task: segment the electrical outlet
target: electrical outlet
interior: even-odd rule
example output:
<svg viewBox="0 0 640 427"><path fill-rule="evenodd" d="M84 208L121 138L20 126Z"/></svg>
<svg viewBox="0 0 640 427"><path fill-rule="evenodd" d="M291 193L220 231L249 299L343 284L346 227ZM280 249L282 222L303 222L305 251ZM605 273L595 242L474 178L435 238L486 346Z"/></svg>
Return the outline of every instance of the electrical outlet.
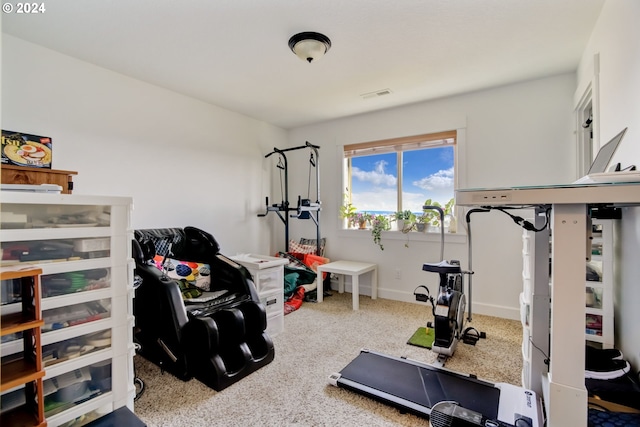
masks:
<svg viewBox="0 0 640 427"><path fill-rule="evenodd" d="M401 271L400 269L396 269L395 278L395 279L400 280L401 278Z"/></svg>

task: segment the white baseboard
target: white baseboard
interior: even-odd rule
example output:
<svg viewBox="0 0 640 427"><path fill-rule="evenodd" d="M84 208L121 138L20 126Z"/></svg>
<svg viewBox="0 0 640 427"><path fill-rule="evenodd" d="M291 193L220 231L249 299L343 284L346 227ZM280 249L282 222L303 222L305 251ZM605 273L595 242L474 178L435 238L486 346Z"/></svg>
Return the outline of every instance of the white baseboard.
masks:
<svg viewBox="0 0 640 427"><path fill-rule="evenodd" d="M472 315L477 314L513 320L520 320L520 312L519 307L513 307L501 306L477 302L473 302L472 307ZM421 302L416 302L414 294L405 291L386 289L378 289L378 297L391 300L421 304L426 304ZM370 296L371 292L370 286L360 286L360 294ZM332 281L331 286L332 290L337 291L338 287L337 281ZM345 292L351 292L351 285L345 282Z"/></svg>

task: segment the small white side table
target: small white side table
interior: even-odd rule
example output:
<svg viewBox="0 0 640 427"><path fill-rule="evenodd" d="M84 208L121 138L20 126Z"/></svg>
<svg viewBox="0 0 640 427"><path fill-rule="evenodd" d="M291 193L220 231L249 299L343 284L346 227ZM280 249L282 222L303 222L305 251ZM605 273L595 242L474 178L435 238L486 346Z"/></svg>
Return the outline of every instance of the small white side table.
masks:
<svg viewBox="0 0 640 427"><path fill-rule="evenodd" d="M353 310L359 310L359 276L368 272L372 272L371 289L371 299L377 299L377 264L371 263L348 261L337 261L317 266L317 303L323 302L323 287L322 272L339 274L339 293L344 293L344 275L350 275L352 279Z"/></svg>

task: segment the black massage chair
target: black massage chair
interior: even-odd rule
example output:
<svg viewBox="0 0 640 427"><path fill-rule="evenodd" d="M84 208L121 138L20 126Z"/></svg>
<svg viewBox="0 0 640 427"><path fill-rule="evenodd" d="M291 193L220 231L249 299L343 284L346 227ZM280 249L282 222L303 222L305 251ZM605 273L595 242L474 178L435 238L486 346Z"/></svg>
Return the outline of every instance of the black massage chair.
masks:
<svg viewBox="0 0 640 427"><path fill-rule="evenodd" d="M135 231L132 252L136 264L135 271L136 286L134 303L135 325L135 340L141 345L140 354L147 359L179 378L186 381L194 377L213 389L220 391L272 361L274 357L273 342L266 332L266 313L258 297L250 274L247 269L220 253L218 243L209 233L194 227L179 228L145 229ZM168 276L158 265L158 259L178 259L207 265L210 273L210 290L204 294L220 296L203 303L185 303L180 282Z"/></svg>

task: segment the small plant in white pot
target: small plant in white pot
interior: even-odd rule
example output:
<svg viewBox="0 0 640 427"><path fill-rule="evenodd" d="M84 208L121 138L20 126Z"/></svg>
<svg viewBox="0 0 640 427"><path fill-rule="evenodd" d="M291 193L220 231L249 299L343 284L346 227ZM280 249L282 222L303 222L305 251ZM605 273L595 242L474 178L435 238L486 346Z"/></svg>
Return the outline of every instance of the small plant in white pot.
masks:
<svg viewBox="0 0 640 427"><path fill-rule="evenodd" d="M426 231L431 220L431 217L423 214L424 215L418 216L417 215L416 220L415 227L418 232L426 232Z"/></svg>
<svg viewBox="0 0 640 427"><path fill-rule="evenodd" d="M445 226L448 221L448 233L455 233L457 230L457 222L454 211L455 209L455 199L453 197L442 206L439 202L428 199L425 201L424 206L433 206L442 209ZM440 231L440 212L435 209L423 209L422 221L428 224L428 226L432 227L432 231Z"/></svg>
<svg viewBox="0 0 640 427"><path fill-rule="evenodd" d="M444 215L449 218L448 231L450 233L457 233L457 219L455 213L455 199L451 198L445 205L443 209Z"/></svg>
<svg viewBox="0 0 640 427"><path fill-rule="evenodd" d="M399 211L395 213L395 220L397 224L397 229L402 232L406 233L412 230L414 225L416 221L416 215L409 210L405 210L403 211Z"/></svg>
<svg viewBox="0 0 640 427"><path fill-rule="evenodd" d="M426 224L426 231L433 231L440 226L440 214L438 210L434 209L423 209L422 221ZM439 208L443 208L440 203L429 198L425 200L423 206L431 206Z"/></svg>

